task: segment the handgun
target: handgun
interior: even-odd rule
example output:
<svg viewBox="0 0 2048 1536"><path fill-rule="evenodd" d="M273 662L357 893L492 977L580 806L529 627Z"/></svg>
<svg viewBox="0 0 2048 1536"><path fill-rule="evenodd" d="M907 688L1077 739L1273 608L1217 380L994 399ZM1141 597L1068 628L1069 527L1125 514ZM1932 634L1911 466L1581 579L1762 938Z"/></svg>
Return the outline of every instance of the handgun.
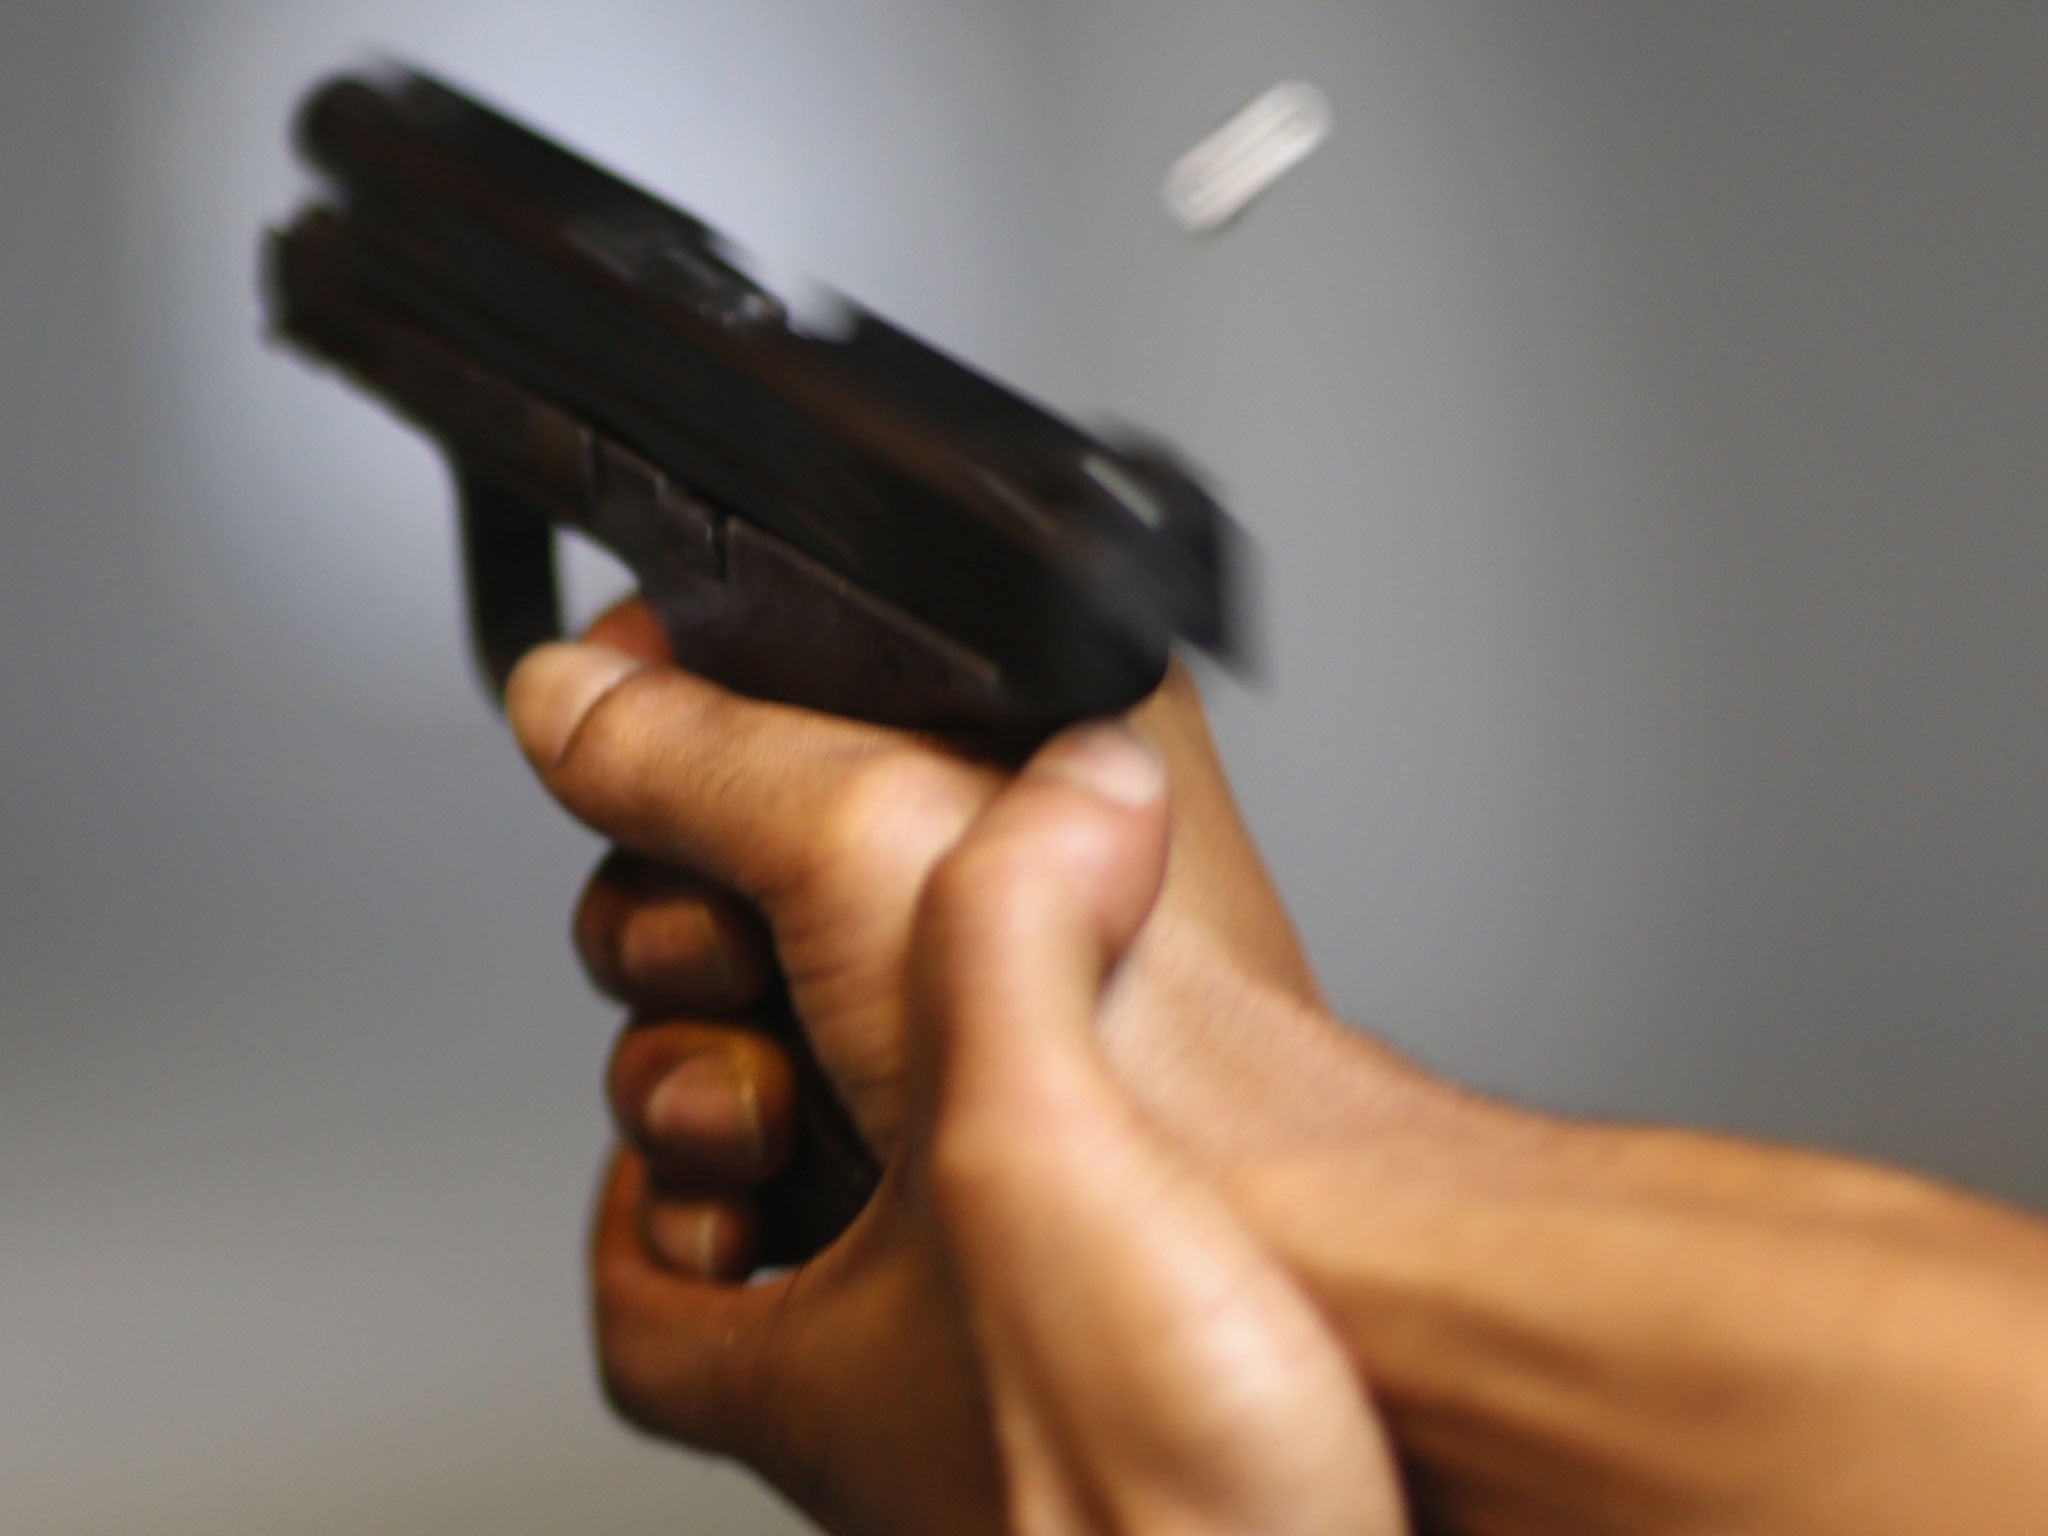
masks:
<svg viewBox="0 0 2048 1536"><path fill-rule="evenodd" d="M570 528L612 551L633 574L684 665L748 694L897 725L1022 746L1075 719L1124 709L1158 684L1175 636L1226 657L1241 650L1230 571L1236 528L1198 481L1158 444L1095 438L818 284L763 282L761 265L727 237L427 75L397 65L326 81L301 106L295 137L325 187L267 246L267 293L275 334L343 370L441 443L458 485L472 640L493 690L527 648L559 633L553 530Z"/></svg>
<svg viewBox="0 0 2048 1536"><path fill-rule="evenodd" d="M1152 441L1092 436L823 286L770 280L743 248L717 231L427 74L392 64L335 77L314 87L299 109L295 140L320 182L309 204L265 242L265 289L272 332L380 398L445 449L458 494L470 632L484 681L495 696L521 654L561 632L555 535L566 528L608 549L630 570L683 666L753 696L944 735L970 749L1014 758L1061 725L1130 707L1159 683L1176 637L1227 659L1243 651L1234 523L1173 453ZM770 1246L811 1247L857 1205L872 1168L844 1173L834 1209Z"/></svg>

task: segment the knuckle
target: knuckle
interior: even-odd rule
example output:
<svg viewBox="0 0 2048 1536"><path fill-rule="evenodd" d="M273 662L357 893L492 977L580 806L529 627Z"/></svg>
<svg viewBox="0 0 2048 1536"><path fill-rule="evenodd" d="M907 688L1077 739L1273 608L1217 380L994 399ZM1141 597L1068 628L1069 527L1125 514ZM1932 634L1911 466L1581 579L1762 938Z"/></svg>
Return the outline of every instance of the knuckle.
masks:
<svg viewBox="0 0 2048 1536"><path fill-rule="evenodd" d="M732 702L728 697L669 670L648 668L627 674L596 700L575 727L546 778L550 788L579 807L588 806L601 814L654 797L675 780L675 745L720 740Z"/></svg>
<svg viewBox="0 0 2048 1536"><path fill-rule="evenodd" d="M593 701L568 735L549 774L550 781L577 782L593 774L598 774L644 740L643 716L657 675L649 669L626 674Z"/></svg>
<svg viewBox="0 0 2048 1536"><path fill-rule="evenodd" d="M927 916L946 927L1008 926L1061 899L1066 884L1063 851L1051 840L1011 833L973 838L952 849L935 867L926 892Z"/></svg>
<svg viewBox="0 0 2048 1536"><path fill-rule="evenodd" d="M642 1352L625 1346L617 1333L607 1331L600 1322L597 1338L596 1359L598 1386L605 1402L614 1416L648 1433L661 1433L669 1428L660 1393L645 1366Z"/></svg>
<svg viewBox="0 0 2048 1536"><path fill-rule="evenodd" d="M876 828L902 815L904 806L914 801L921 792L919 763L914 755L894 747L882 747L859 755L842 769L824 807L820 822L821 840L830 851L856 850L870 842Z"/></svg>
<svg viewBox="0 0 2048 1536"><path fill-rule="evenodd" d="M598 1338L608 1351L623 1350L626 1341L640 1332L645 1260L627 1244L601 1246L591 1259L589 1278Z"/></svg>
<svg viewBox="0 0 2048 1536"><path fill-rule="evenodd" d="M629 1027L619 1032L606 1063L604 1082L606 1100L616 1124L622 1132L630 1133L641 1117L642 1104L652 1087L650 1065L642 1031Z"/></svg>
<svg viewBox="0 0 2048 1536"><path fill-rule="evenodd" d="M963 844L950 851L933 869L926 893L927 910L934 917L949 924L997 909L1014 898L1013 887L1023 866L1017 849L985 838Z"/></svg>
<svg viewBox="0 0 2048 1536"><path fill-rule="evenodd" d="M959 766L926 748L906 742L875 744L835 769L829 790L822 796L801 865L803 876L813 883L871 878L889 868L920 866L957 836L978 806L968 777Z"/></svg>
<svg viewBox="0 0 2048 1536"><path fill-rule="evenodd" d="M986 1235L1001 1231L1016 1218L1016 1212L1035 1208L1030 1183L1041 1176L1042 1162L1031 1153L1038 1140L1035 1129L1010 1116L988 1114L984 1104L974 1111L950 1114L930 1140L925 1173L930 1199L942 1222L959 1232L978 1231Z"/></svg>
<svg viewBox="0 0 2048 1536"><path fill-rule="evenodd" d="M622 954L625 927L630 917L630 906L609 875L608 866L601 866L586 883L570 923L572 948L593 985L605 995L623 1001L629 989Z"/></svg>

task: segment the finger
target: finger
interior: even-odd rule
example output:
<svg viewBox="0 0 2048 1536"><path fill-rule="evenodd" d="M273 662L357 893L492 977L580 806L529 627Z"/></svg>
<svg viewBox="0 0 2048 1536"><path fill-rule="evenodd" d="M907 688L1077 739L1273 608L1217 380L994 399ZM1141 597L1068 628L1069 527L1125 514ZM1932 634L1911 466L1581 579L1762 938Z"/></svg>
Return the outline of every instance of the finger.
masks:
<svg viewBox="0 0 2048 1536"><path fill-rule="evenodd" d="M735 1288L687 1278L661 1263L647 1248L641 1220L647 1182L644 1165L635 1153L617 1152L600 1188L591 1246L594 1317L600 1378L609 1401L624 1418L646 1430L740 1457L757 1452L752 1433L779 1385L768 1350L775 1313L788 1289L786 1280Z"/></svg>
<svg viewBox="0 0 2048 1536"><path fill-rule="evenodd" d="M1025 1101L1034 1085L1050 1093L1079 1092L1104 1073L1093 1037L1095 1005L1109 968L1135 936L1165 876L1168 828L1166 769L1155 747L1127 725L1105 723L1079 727L1053 739L976 822L934 872L921 909L916 939L923 1032L916 1045L952 1115L972 1123L980 1113L1036 1113Z"/></svg>
<svg viewBox="0 0 2048 1536"><path fill-rule="evenodd" d="M728 1283L745 1278L757 1264L758 1222L754 1204L748 1197L689 1190L672 1191L651 1179L645 1186L639 1217L641 1236L651 1257L675 1274L690 1279Z"/></svg>
<svg viewBox="0 0 2048 1536"><path fill-rule="evenodd" d="M646 1013L732 1014L756 1006L770 993L773 977L772 945L758 914L737 898L690 873L615 848L588 881L571 928L576 950L593 984L607 994Z"/></svg>
<svg viewBox="0 0 2048 1536"><path fill-rule="evenodd" d="M770 1039L741 1025L656 1021L629 1026L617 1039L607 1073L607 1098L621 1136L643 1155L660 1181L671 1185L747 1187L763 1182L781 1170L790 1158L796 1120L794 1078L787 1055Z"/></svg>
<svg viewBox="0 0 2048 1536"><path fill-rule="evenodd" d="M668 638L653 610L637 593L621 599L602 612L585 630L581 638L586 642L607 647L648 662L666 664L673 659Z"/></svg>
<svg viewBox="0 0 2048 1536"><path fill-rule="evenodd" d="M1140 737L1121 727L1094 726L1055 739L977 821L935 875L918 927L913 964L918 987L917 1040L931 1087L930 1185L961 1291L973 1312L1021 1528L1056 1528L1080 1511L1106 1511L1111 1528L1385 1533L1400 1529L1398 1486L1389 1453L1333 1332L1215 1191L1181 1166L1135 1111L1103 1060L1094 1029L1105 989L1154 901L1166 872L1165 770Z"/></svg>
<svg viewBox="0 0 2048 1536"><path fill-rule="evenodd" d="M803 884L816 870L857 864L877 878L896 872L909 889L878 889L876 903L909 902L916 882L984 800L993 777L917 738L811 711L746 699L699 678L599 646L554 643L529 652L507 683L507 715L522 747L554 797L592 828L645 855L691 869L755 902L768 901Z"/></svg>

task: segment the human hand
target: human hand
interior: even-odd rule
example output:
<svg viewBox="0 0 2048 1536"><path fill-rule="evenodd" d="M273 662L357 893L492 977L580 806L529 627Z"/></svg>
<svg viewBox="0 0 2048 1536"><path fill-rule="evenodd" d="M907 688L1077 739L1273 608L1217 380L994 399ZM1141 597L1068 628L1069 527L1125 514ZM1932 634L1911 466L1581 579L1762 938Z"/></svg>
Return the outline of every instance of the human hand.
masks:
<svg viewBox="0 0 2048 1536"><path fill-rule="evenodd" d="M737 698L664 666L667 644L646 609L629 603L604 618L589 637L605 651L549 648L519 673L508 709L551 789L576 814L621 844L592 878L576 922L577 947L595 983L630 1006L643 1025L622 1039L613 1074L630 1092L651 1093L687 1061L694 1090L667 1092L670 1138L705 1159L704 1178L784 1154L792 1139L790 1073L752 1028L713 1020L759 1012L779 960L813 1049L870 1148L888 1155L903 1094L905 958L914 903L932 867L1007 776L921 738ZM1434 1099L1430 1080L1329 1019L1290 923L1233 804L1191 681L1179 669L1131 718L1167 760L1176 805L1168 880L1103 1025L1105 1047L1148 1113L1210 1169L1237 1168L1352 1138L1360 1125L1417 1119ZM595 721L573 727L561 718L623 678L634 698L607 698Z"/></svg>
<svg viewBox="0 0 2048 1536"><path fill-rule="evenodd" d="M1167 887L1105 1002L1102 1037L1147 1114L1305 1280L1374 1382L1434 1528L1490 1532L1934 1530L1942 1511L1982 1510L1993 1528L2041 1513L2022 1473L2048 1441L2048 1404L2038 1400L2048 1248L2039 1223L1883 1170L1681 1132L1567 1123L1482 1102L1421 1077L1367 1043L1320 1028L1310 983L1230 808L1193 709L1169 692L1137 716L1162 744L1174 781L1213 814L1179 817ZM830 1052L876 1146L887 1149L904 1078L909 912L936 858L1001 782L911 739L729 701L743 737L676 734L699 706L729 703L687 679L676 693L626 703L564 784L588 820L757 895L702 851L795 861L768 914L788 959L833 955L817 930L843 920L873 945L813 999L845 1029ZM672 1167L718 1181L716 1148L786 1143L788 1087L774 1078L775 1052L742 1046L695 1113L665 1119ZM580 928L585 957L629 999L690 979L707 947L600 877ZM702 1025L649 1025L621 1041L614 1086L663 1082L677 1028L726 1045L752 1037ZM545 688L513 712L547 715Z"/></svg>
<svg viewBox="0 0 2048 1536"><path fill-rule="evenodd" d="M931 875L909 947L908 1086L895 1154L875 1197L847 1233L798 1272L740 1289L706 1282L700 1242L670 1250L671 1228L644 1225L649 1158L622 1153L603 1203L596 1244L599 1347L611 1392L637 1423L745 1458L834 1530L910 1531L1388 1533L1404 1529L1393 1462L1337 1338L1226 1205L1150 1131L1102 1057L1095 1030L1110 981L1163 882L1167 837L1163 764L1127 729L1097 726L1055 740L978 817ZM640 1145L662 1148L643 1099L616 1107Z"/></svg>

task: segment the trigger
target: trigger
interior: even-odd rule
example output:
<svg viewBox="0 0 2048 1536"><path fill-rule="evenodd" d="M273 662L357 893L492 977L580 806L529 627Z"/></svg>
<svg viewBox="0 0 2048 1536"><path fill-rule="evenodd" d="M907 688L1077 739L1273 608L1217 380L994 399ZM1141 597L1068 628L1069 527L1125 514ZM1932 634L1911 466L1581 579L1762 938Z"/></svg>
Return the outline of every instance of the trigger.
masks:
<svg viewBox="0 0 2048 1536"><path fill-rule="evenodd" d="M501 700L507 677L522 656L536 645L562 637L553 527L535 499L502 478L468 465L456 466L469 620L475 658L492 698Z"/></svg>

